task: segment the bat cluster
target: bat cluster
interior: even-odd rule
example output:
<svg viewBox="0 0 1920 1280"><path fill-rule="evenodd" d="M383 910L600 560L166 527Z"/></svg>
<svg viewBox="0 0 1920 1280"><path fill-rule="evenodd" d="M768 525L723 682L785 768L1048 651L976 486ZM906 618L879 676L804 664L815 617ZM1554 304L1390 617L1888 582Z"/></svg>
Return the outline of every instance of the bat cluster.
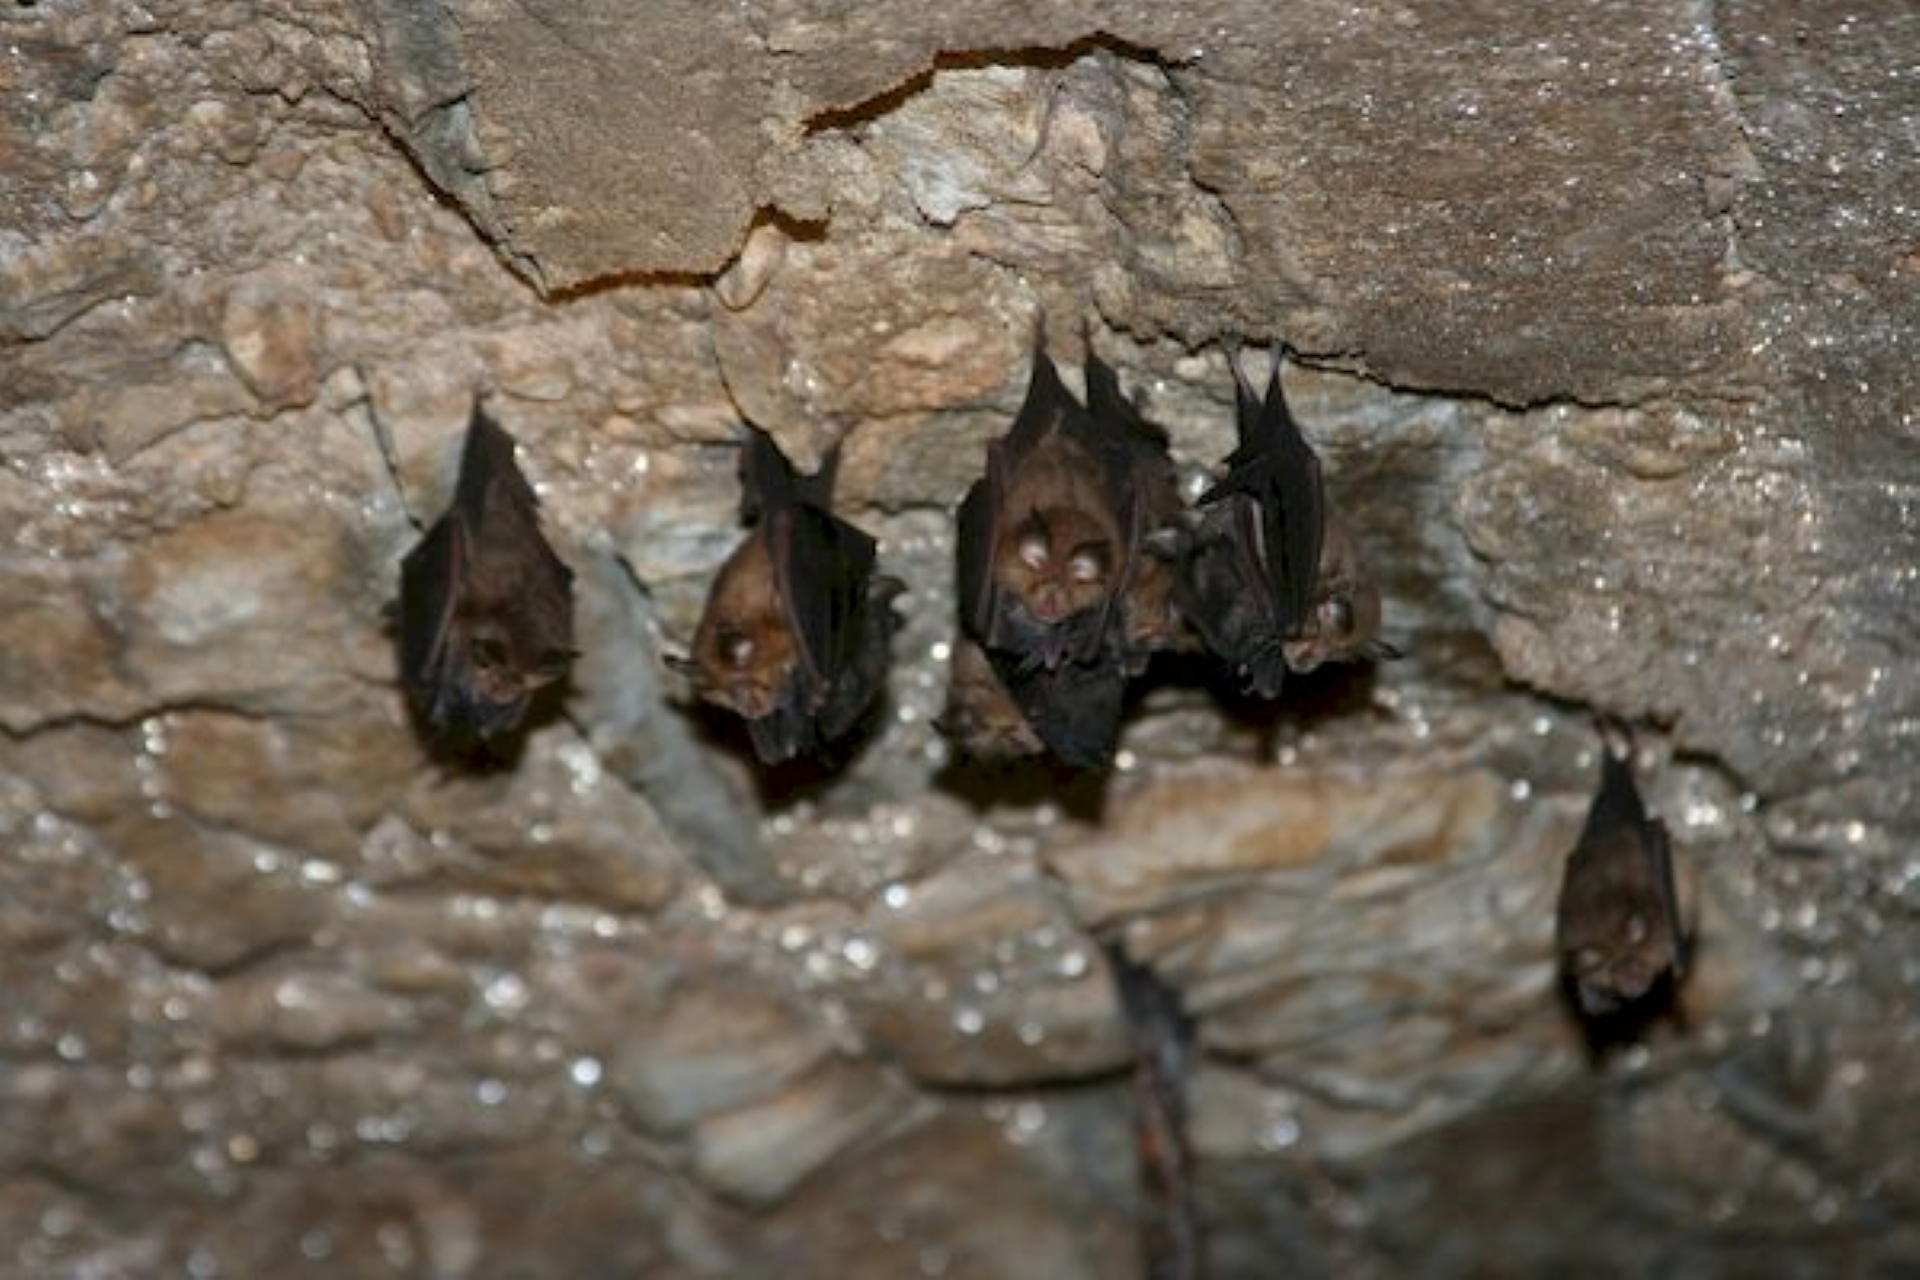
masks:
<svg viewBox="0 0 1920 1280"><path fill-rule="evenodd" d="M966 752L985 757L1049 753L1069 766L1103 768L1114 756L1126 688L1157 650L1204 648L1230 669L1252 695L1277 698L1286 672L1306 673L1325 663L1397 656L1379 636L1382 604L1341 521L1329 511L1319 461L1286 407L1276 357L1264 396L1255 396L1234 361L1238 446L1226 459L1225 474L1189 513L1180 502L1165 432L1147 421L1122 391L1114 372L1088 346L1085 405L1073 398L1041 345L1022 408L1006 435L989 446L986 473L967 493L958 513L956 561L960 627L942 727Z"/></svg>
<svg viewBox="0 0 1920 1280"><path fill-rule="evenodd" d="M1319 461L1286 407L1276 358L1264 396L1256 396L1235 365L1238 441L1221 478L1190 512L1181 501L1165 432L1145 418L1089 343L1084 366L1085 402L1070 393L1043 344L1037 344L1025 399L1007 434L989 445L985 471L957 509L956 559L959 624L941 729L965 751L988 759L1047 754L1074 768L1103 769L1114 756L1127 689L1160 650L1209 650L1257 697L1277 697L1286 673L1310 671L1323 663L1394 656L1380 637L1380 595L1361 569L1352 539L1327 505ZM817 475L800 476L767 433L746 427L740 451L741 516L749 531L715 577L688 656L670 660L699 697L740 717L763 764L831 757L871 709L884 686L901 582L877 573L875 540L830 511L837 445ZM542 536L534 494L514 462L512 439L476 405L451 505L402 563L400 618L402 680L429 740L457 751L485 745L518 729L535 692L563 680L572 655L571 574Z"/></svg>

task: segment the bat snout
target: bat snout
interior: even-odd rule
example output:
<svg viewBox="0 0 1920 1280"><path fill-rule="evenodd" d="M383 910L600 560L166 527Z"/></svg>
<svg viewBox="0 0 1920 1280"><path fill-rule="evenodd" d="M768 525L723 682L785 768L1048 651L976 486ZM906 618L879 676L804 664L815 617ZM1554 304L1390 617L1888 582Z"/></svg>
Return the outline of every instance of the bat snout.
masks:
<svg viewBox="0 0 1920 1280"><path fill-rule="evenodd" d="M727 682L723 690L728 705L742 717L751 720L764 718L774 711L777 699L775 689L763 682L756 680L739 680Z"/></svg>
<svg viewBox="0 0 1920 1280"><path fill-rule="evenodd" d="M1041 621L1050 625L1058 624L1066 618L1070 610L1070 604L1066 591L1056 587L1044 587L1034 593L1033 600L1034 613Z"/></svg>

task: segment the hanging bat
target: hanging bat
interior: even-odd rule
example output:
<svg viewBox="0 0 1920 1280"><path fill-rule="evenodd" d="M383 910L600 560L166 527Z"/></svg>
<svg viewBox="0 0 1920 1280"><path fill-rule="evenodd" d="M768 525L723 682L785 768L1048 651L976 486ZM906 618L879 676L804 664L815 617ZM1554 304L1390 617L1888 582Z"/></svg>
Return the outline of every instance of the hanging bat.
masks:
<svg viewBox="0 0 1920 1280"><path fill-rule="evenodd" d="M1171 592L1164 578L1156 581L1147 544L1158 523L1178 511L1178 497L1164 433L1147 423L1120 394L1115 375L1088 347L1087 381L1098 412L1091 412L1066 390L1045 347L1037 341L1026 399L1007 435L989 446L986 474L966 494L957 516L957 591L963 639L975 641L1034 735L1064 761L1085 767L1104 766L1113 753L1127 678L1144 667L1146 654L1172 631Z"/></svg>
<svg viewBox="0 0 1920 1280"><path fill-rule="evenodd" d="M876 545L871 537L828 511L838 445L815 476L800 477L768 433L749 425L741 449L742 518L751 530L715 576L689 657L669 659L670 665L690 678L699 696L744 718L758 759L769 765L819 753L843 737L864 717L884 682L896 620L891 601L905 589L896 579L875 575Z"/></svg>
<svg viewBox="0 0 1920 1280"><path fill-rule="evenodd" d="M1131 676L1142 673L1152 652L1179 647L1187 635L1175 604L1175 564L1166 551L1177 534L1184 511L1165 431L1147 420L1121 390L1115 371L1094 353L1089 341L1085 369L1089 411L1098 430L1119 440L1126 451L1132 548L1127 577L1121 584L1122 650Z"/></svg>
<svg viewBox="0 0 1920 1280"><path fill-rule="evenodd" d="M1265 395L1257 398L1241 372L1235 350L1228 358L1235 380L1238 445L1227 460L1227 474L1200 499L1198 517L1185 541L1177 597L1182 613L1213 651L1261 698L1278 696L1288 670L1307 672L1327 661L1395 656L1395 650L1377 639L1381 608L1377 589L1363 575L1351 537L1327 509L1321 465L1284 402L1277 351Z"/></svg>
<svg viewBox="0 0 1920 1280"><path fill-rule="evenodd" d="M554 553L541 532L536 497L515 463L513 439L476 404L467 433L452 503L401 563L399 631L403 685L434 743L460 749L486 743L518 727L535 692L564 678L572 657L572 572Z"/></svg>
<svg viewBox="0 0 1920 1280"><path fill-rule="evenodd" d="M1137 452L1114 424L1101 424L1067 391L1043 345L1036 344L1031 378L1023 404L1008 434L989 446L986 473L967 493L958 512L958 585L963 629L986 647L1054 668L1069 660L1089 663L1103 649L1141 545L1143 520L1133 468ZM1089 371L1099 363L1089 354Z"/></svg>
<svg viewBox="0 0 1920 1280"><path fill-rule="evenodd" d="M1666 973L1677 983L1685 975L1689 944L1682 924L1667 832L1661 821L1647 814L1634 779L1631 740L1624 727L1602 722L1603 756L1600 783L1580 836L1566 863L1556 914L1557 943L1563 972L1575 991L1581 1011L1589 1017L1607 1015L1643 998Z"/></svg>

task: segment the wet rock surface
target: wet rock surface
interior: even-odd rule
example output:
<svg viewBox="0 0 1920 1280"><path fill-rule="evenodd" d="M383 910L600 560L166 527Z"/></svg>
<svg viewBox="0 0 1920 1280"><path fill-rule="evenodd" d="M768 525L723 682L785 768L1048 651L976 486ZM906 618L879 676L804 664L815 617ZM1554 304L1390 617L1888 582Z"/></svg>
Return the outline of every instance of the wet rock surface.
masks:
<svg viewBox="0 0 1920 1280"><path fill-rule="evenodd" d="M1911 332L1920 301L1920 25L1908 5L1634 4L1601 22L1474 3L1431 12L1239 3L700 6L644 32L618 6L359 3L165 6L39 0L0 21L0 978L0 1275L1120 1276L1138 1268L1125 1041L1099 945L1116 940L1183 993L1202 1053L1190 1090L1201 1211L1216 1276L1517 1273L1896 1274L1920 1264L1915 1156L1920 814L1920 435ZM1018 402L1040 317L1073 367L1082 316L1195 485L1230 446L1231 385L1216 338L1289 342L1288 393L1383 584L1399 663L1299 680L1277 713L1244 707L1178 662L1139 700L1108 783L953 762L935 732L951 630L951 508ZM911 587L887 705L843 774L757 777L728 727L690 708L659 655L685 649L709 576L737 539L731 437L745 413L805 465L848 430L840 499ZM513 431L555 544L578 573L581 655L566 699L498 767L469 774L427 759L405 720L386 617L399 556L444 500L475 394ZM1598 766L1588 707L1642 720L1641 780L1674 835L1701 944L1682 1023L1595 1065L1553 989L1551 901Z"/></svg>

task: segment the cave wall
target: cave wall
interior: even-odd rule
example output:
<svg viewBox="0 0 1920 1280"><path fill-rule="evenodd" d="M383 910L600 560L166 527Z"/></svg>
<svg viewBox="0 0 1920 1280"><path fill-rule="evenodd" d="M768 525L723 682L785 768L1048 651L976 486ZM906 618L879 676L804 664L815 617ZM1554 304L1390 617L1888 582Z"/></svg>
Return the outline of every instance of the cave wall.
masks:
<svg viewBox="0 0 1920 1280"><path fill-rule="evenodd" d="M1212 3L692 4L38 4L0 11L0 726L0 1271L41 1274L1116 1276L1137 1267L1124 1037L1093 935L1113 930L1184 993L1206 1053L1192 1086L1203 1212L1216 1274L1455 1274L1565 1266L1688 1274L1887 1274L1920 1264L1915 1052L1920 464L1911 333L1920 302L1920 24L1910 6L1680 3L1558 7ZM1018 401L1040 317L1071 356L1083 321L1198 479L1228 448L1230 389L1219 340L1290 344L1289 392L1384 583L1400 663L1315 685L1270 717L1175 679L1143 699L1107 788L958 769L933 731L951 626L949 511ZM744 414L805 460L848 432L840 495L911 588L886 725L846 775L785 795L761 786L657 662L688 639L708 575L736 538L730 440ZM582 650L566 715L539 728L512 769L469 776L429 761L402 714L385 615L399 556L446 499L458 436L479 392L518 439L556 544L577 570ZM1702 939L1685 1022L1595 1072L1552 990L1550 904L1596 768L1588 707L1640 719L1647 791L1675 833Z"/></svg>

